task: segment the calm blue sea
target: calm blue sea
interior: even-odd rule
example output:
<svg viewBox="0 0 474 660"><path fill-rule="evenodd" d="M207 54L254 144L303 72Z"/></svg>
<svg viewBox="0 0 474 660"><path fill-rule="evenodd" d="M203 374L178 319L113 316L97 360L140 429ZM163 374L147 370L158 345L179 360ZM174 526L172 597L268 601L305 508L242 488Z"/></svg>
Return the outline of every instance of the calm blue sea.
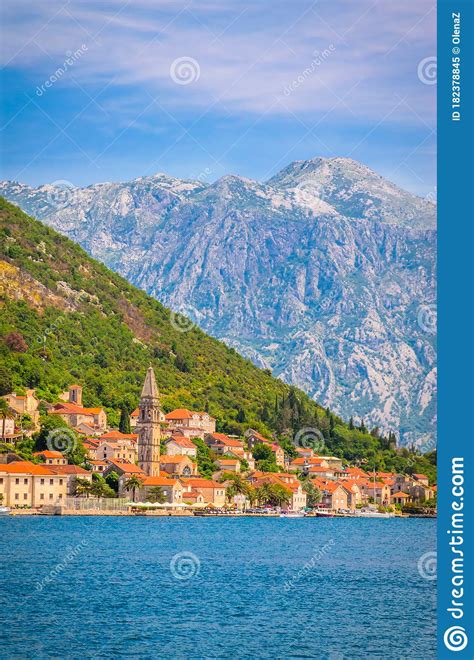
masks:
<svg viewBox="0 0 474 660"><path fill-rule="evenodd" d="M418 568L420 557L435 550L435 521L427 519L390 520L322 519L131 518L0 517L0 559L3 583L0 594L0 658L316 658L338 660L365 658L427 660L435 658L435 607L436 581L421 577Z"/></svg>

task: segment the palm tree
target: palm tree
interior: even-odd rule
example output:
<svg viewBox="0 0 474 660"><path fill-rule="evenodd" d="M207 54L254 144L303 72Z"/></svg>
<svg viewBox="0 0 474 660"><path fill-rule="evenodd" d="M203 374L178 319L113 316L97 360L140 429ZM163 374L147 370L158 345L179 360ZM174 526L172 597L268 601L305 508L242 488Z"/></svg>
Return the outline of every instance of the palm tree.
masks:
<svg viewBox="0 0 474 660"><path fill-rule="evenodd" d="M228 472L223 474L220 480L222 482L227 482L228 484L226 491L226 496L230 503L235 495L244 495L246 498L249 497L251 486L239 473Z"/></svg>
<svg viewBox="0 0 474 660"><path fill-rule="evenodd" d="M13 419L14 415L12 410L9 406L6 400L0 397L0 417L2 420L2 433L1 437L3 441L4 440L6 433L5 434L6 422L7 419Z"/></svg>
<svg viewBox="0 0 474 660"><path fill-rule="evenodd" d="M81 496L85 495L87 499L91 493L93 489L93 485L88 479L77 477L75 481L75 495Z"/></svg>
<svg viewBox="0 0 474 660"><path fill-rule="evenodd" d="M142 480L136 475L133 475L124 482L123 486L124 490L128 491L132 490L132 498L134 502L136 501L135 496L136 490L141 488L143 484Z"/></svg>
<svg viewBox="0 0 474 660"><path fill-rule="evenodd" d="M291 491L279 484L263 483L257 490L257 495L258 501L262 504L268 504L272 506L281 506L288 503L291 499Z"/></svg>
<svg viewBox="0 0 474 660"><path fill-rule="evenodd" d="M154 503L159 503L163 504L163 503L167 502L167 498L163 491L161 487L157 486L153 486L155 487L150 488L147 494L147 501Z"/></svg>

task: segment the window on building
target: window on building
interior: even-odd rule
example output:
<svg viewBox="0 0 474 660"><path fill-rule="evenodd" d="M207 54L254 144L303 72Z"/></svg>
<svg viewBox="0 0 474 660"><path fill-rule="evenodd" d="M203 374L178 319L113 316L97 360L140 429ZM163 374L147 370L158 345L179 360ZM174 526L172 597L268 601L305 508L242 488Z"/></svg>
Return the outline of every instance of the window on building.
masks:
<svg viewBox="0 0 474 660"><path fill-rule="evenodd" d="M53 499L53 495L51 492L49 495L49 499Z"/></svg>
<svg viewBox="0 0 474 660"><path fill-rule="evenodd" d="M63 485L63 479L60 479L59 482L60 485Z"/></svg>
<svg viewBox="0 0 474 660"><path fill-rule="evenodd" d="M24 493L23 498L25 501L28 497L28 494L26 493Z"/></svg>
<svg viewBox="0 0 474 660"><path fill-rule="evenodd" d="M40 484L43 485L44 485L45 481L44 478L41 478L40 480Z"/></svg>
<svg viewBox="0 0 474 660"><path fill-rule="evenodd" d="M18 485L20 481L19 478L16 478L15 480L15 484L17 484Z"/></svg>
<svg viewBox="0 0 474 660"><path fill-rule="evenodd" d="M28 480L26 477L24 480L24 484L27 485L28 484Z"/></svg>
<svg viewBox="0 0 474 660"><path fill-rule="evenodd" d="M42 492L40 495L40 500L44 500L44 495Z"/></svg>
<svg viewBox="0 0 474 660"><path fill-rule="evenodd" d="M54 484L54 480L52 479L48 480L50 481L50 485L53 485Z"/></svg>
<svg viewBox="0 0 474 660"><path fill-rule="evenodd" d="M17 492L15 495L15 500L18 500L19 499L19 495Z"/></svg>

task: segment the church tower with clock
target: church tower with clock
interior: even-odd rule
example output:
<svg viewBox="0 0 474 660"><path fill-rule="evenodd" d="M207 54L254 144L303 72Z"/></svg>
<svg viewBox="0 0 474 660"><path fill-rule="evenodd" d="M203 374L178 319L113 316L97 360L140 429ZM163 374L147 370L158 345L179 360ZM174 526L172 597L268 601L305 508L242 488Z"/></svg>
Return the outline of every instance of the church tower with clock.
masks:
<svg viewBox="0 0 474 660"><path fill-rule="evenodd" d="M138 439L138 463L140 468L149 476L159 476L160 472L160 449L161 431L160 420L161 414L160 407L159 394L153 369L150 365L147 372L141 394L139 406L139 416L137 425Z"/></svg>

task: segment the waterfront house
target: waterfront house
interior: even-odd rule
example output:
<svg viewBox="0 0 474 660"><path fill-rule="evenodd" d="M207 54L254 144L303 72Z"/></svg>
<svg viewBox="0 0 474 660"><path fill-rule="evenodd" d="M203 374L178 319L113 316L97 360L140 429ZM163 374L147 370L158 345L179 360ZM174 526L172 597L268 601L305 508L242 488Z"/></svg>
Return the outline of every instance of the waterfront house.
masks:
<svg viewBox="0 0 474 660"><path fill-rule="evenodd" d="M160 488L160 489L169 504L181 504L183 500L182 497L184 491L184 487L179 480L161 476L147 476L143 478L142 485L138 492L138 501L147 501L148 498L152 489ZM133 494L127 491L126 491L122 491L129 497Z"/></svg>
<svg viewBox="0 0 474 660"><path fill-rule="evenodd" d="M67 488L67 495L71 496L75 494L76 484L78 478L92 482L92 473L79 466L70 464L54 464L47 467L54 473L62 476L66 480Z"/></svg>
<svg viewBox="0 0 474 660"><path fill-rule="evenodd" d="M350 508L349 502L350 494L347 488L342 484L334 481L315 478L313 481L314 484L321 492L322 497L319 506L335 511L346 510Z"/></svg>
<svg viewBox="0 0 474 660"><path fill-rule="evenodd" d="M401 491L396 492L398 493L393 494L391 499L392 503L393 504L397 504L404 505L410 502L412 497L408 494Z"/></svg>
<svg viewBox="0 0 474 660"><path fill-rule="evenodd" d="M189 478L179 478L184 487L183 497L183 501L186 501L188 494L195 491L203 496L205 502L212 504L217 507L223 507L226 502L226 489L225 485L217 482L200 477L193 477Z"/></svg>
<svg viewBox="0 0 474 660"><path fill-rule="evenodd" d="M15 461L7 464L0 464L0 493L3 506L13 507L28 507L39 508L45 505L54 505L62 502L67 494L67 479L53 472L52 467L41 464L34 464L28 461Z"/></svg>

